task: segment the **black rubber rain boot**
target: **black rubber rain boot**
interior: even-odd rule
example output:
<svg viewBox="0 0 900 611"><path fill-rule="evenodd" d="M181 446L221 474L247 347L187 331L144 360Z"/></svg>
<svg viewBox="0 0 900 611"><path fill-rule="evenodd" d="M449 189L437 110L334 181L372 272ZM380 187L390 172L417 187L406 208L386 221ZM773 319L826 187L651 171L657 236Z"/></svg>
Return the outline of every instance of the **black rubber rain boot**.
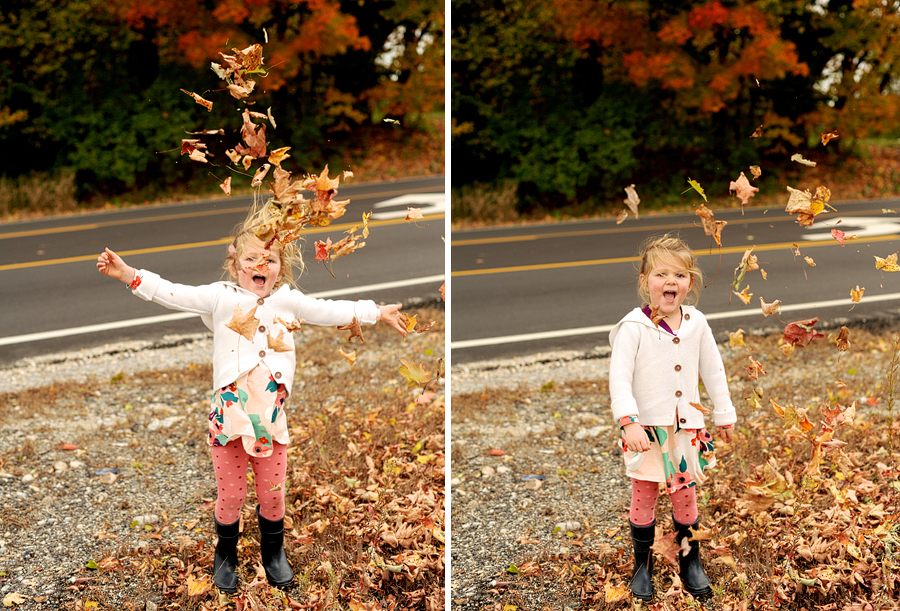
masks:
<svg viewBox="0 0 900 611"><path fill-rule="evenodd" d="M260 532L260 545L262 562L269 584L279 588L289 586L293 581L294 575L286 556L283 545L284 525L284 520L271 521L261 516L257 505L257 513Z"/></svg>
<svg viewBox="0 0 900 611"><path fill-rule="evenodd" d="M654 596L654 588L652 580L653 570L653 556L651 548L654 542L655 534L655 519L651 524L644 526L637 526L629 521L634 552L634 563L633 576L630 584L630 588L635 598L645 601L651 601Z"/></svg>
<svg viewBox="0 0 900 611"><path fill-rule="evenodd" d="M222 592L233 593L237 591L238 577L237 568L238 564L237 557L237 543L239 536L239 519L232 524L222 524L215 520L218 539L215 551L213 571L213 580L215 584Z"/></svg>
<svg viewBox="0 0 900 611"><path fill-rule="evenodd" d="M682 552L679 556L680 568L680 576L686 591L699 600L713 596L709 578L706 574L701 562L699 548L699 541L691 539L692 535L692 530L696 530L699 524L699 519L692 524L682 524L673 518L674 525L677 535L676 543L681 545L684 538L688 538L689 550L686 554Z"/></svg>

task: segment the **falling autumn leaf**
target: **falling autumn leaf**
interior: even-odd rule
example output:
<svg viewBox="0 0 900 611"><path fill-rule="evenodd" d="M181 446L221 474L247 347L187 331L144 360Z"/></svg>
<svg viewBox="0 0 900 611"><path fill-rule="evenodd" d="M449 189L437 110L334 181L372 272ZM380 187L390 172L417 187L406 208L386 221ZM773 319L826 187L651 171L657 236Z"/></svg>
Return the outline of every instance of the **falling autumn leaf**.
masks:
<svg viewBox="0 0 900 611"><path fill-rule="evenodd" d="M407 333L411 333L416 327L417 323L416 319L416 315L409 316L404 312L400 312L399 315L401 321L405 326Z"/></svg>
<svg viewBox="0 0 900 611"><path fill-rule="evenodd" d="M729 191L734 192L741 202L742 209L748 203L750 198L754 196L759 190L758 188L751 185L743 172L741 172L739 178L735 181L731 181L729 185Z"/></svg>
<svg viewBox="0 0 900 611"><path fill-rule="evenodd" d="M292 148L288 146L279 148L271 152L268 157L268 161L273 165L280 166L283 160L291 156L287 152Z"/></svg>
<svg viewBox="0 0 900 611"><path fill-rule="evenodd" d="M234 148L240 155L249 155L255 158L261 158L266 157L266 128L265 124L255 124L251 119L249 111L243 111L243 123L241 133L244 144L239 144Z"/></svg>
<svg viewBox="0 0 900 611"><path fill-rule="evenodd" d="M329 256L329 252L332 247L332 243L330 237L327 237L325 242L319 241L315 241L315 250L316 254L314 260L318 261L321 260L328 260Z"/></svg>
<svg viewBox="0 0 900 611"><path fill-rule="evenodd" d="M267 347L277 352L288 352L293 350L293 347L285 341L285 331L280 329L278 335L273 338L271 334L267 334Z"/></svg>
<svg viewBox="0 0 900 611"><path fill-rule="evenodd" d="M412 220L425 219L419 208L408 207L408 212L405 219L408 222Z"/></svg>
<svg viewBox="0 0 900 611"><path fill-rule="evenodd" d="M779 308L782 302L780 300L776 300L768 304L765 303L762 297L760 297L761 308L763 313L764 317L768 317L770 315L775 315L777 316Z"/></svg>
<svg viewBox="0 0 900 611"><path fill-rule="evenodd" d="M352 178L354 175L352 171L348 170L343 170L342 175L345 180L348 178Z"/></svg>
<svg viewBox="0 0 900 611"><path fill-rule="evenodd" d="M851 299L853 303L860 303L865 290L864 286L862 289L859 285L856 285L856 288L850 290Z"/></svg>
<svg viewBox="0 0 900 611"><path fill-rule="evenodd" d="M257 187L261 185L263 180L268 172L271 166L271 165L267 163L259 167L253 177L251 181L251 187Z"/></svg>
<svg viewBox="0 0 900 611"><path fill-rule="evenodd" d="M760 270L765 280L765 273L760 268L758 264L758 256L751 254L755 247L745 250L739 265L735 268L732 286L732 290L736 292L744 280L745 276L748 271Z"/></svg>
<svg viewBox="0 0 900 611"><path fill-rule="evenodd" d="M755 359L751 356L747 356L751 364L748 366L747 371L748 374L753 380L758 381L759 374L762 373L764 376L766 373L762 366L760 362Z"/></svg>
<svg viewBox="0 0 900 611"><path fill-rule="evenodd" d="M655 305L651 307L650 318L651 322L658 328L660 323L665 317L665 315L659 315L660 305Z"/></svg>
<svg viewBox="0 0 900 611"><path fill-rule="evenodd" d="M410 387L415 386L423 386L430 382L431 378L429 374L422 365L417 365L404 359L400 359L402 364L399 370L400 374L407 380Z"/></svg>
<svg viewBox="0 0 900 611"><path fill-rule="evenodd" d="M445 283L442 283L441 288L440 286L439 291L441 295L441 299L446 302L445 287Z"/></svg>
<svg viewBox="0 0 900 611"><path fill-rule="evenodd" d="M626 197L623 201L637 220L639 218L638 207L641 201L635 189L635 185L631 184L624 189L626 193Z"/></svg>
<svg viewBox="0 0 900 611"><path fill-rule="evenodd" d="M816 265L814 261L811 257L807 256L804 256L804 259L807 264L814 267Z"/></svg>
<svg viewBox="0 0 900 611"><path fill-rule="evenodd" d="M213 102L205 99L201 96L193 92L188 91L184 89L179 89L184 93L188 95L194 99L196 103L204 107L209 111L211 111L213 106Z"/></svg>
<svg viewBox="0 0 900 611"><path fill-rule="evenodd" d="M760 166L758 165L753 165L749 167L749 168L754 179L759 178L761 175L762 171Z"/></svg>
<svg viewBox="0 0 900 611"><path fill-rule="evenodd" d="M797 346L804 347L818 337L823 337L825 336L812 328L819 320L818 316L814 318L801 320L793 322L786 325L782 338L785 343Z"/></svg>
<svg viewBox="0 0 900 611"><path fill-rule="evenodd" d="M392 119L388 118L383 118L383 122L400 126L401 124L399 120Z"/></svg>
<svg viewBox="0 0 900 611"><path fill-rule="evenodd" d="M836 130L832 130L832 131L821 134L821 140L823 146L827 145L831 140L838 139L840 136Z"/></svg>
<svg viewBox="0 0 900 611"><path fill-rule="evenodd" d="M300 330L303 319L298 319L289 322L284 320L277 316L273 317L273 323L283 325L287 331L292 332Z"/></svg>
<svg viewBox="0 0 900 611"><path fill-rule="evenodd" d="M365 343L361 330L361 327L356 317L354 317L351 323L337 327L338 330L350 330L350 335L347 342L351 342L354 337L358 337L362 343Z"/></svg>
<svg viewBox="0 0 900 611"><path fill-rule="evenodd" d="M233 316L229 322L225 326L252 342L260 321L255 316L257 305L245 314L241 310L240 306L236 306Z"/></svg>
<svg viewBox="0 0 900 611"><path fill-rule="evenodd" d="M758 138L763 136L763 125L759 125L749 137L750 138Z"/></svg>
<svg viewBox="0 0 900 611"><path fill-rule="evenodd" d="M342 348L339 348L339 352L342 357L346 359L352 368L355 362L357 355L356 351L354 350L348 353L345 353Z"/></svg>
<svg viewBox="0 0 900 611"><path fill-rule="evenodd" d="M208 162L205 151L203 152L207 147L207 145L198 139L182 139L182 144L181 155L188 154L192 160L204 163Z"/></svg>
<svg viewBox="0 0 900 611"><path fill-rule="evenodd" d="M721 236L723 228L727 225L727 221L715 220L713 212L702 203L695 211L696 215L700 216L705 235L714 237L718 246L721 246Z"/></svg>
<svg viewBox="0 0 900 611"><path fill-rule="evenodd" d="M709 409L704 406L700 403L690 402L689 405L693 407L699 411L704 415L707 415L711 413Z"/></svg>
<svg viewBox="0 0 900 611"><path fill-rule="evenodd" d="M897 263L898 256L898 252L896 252L883 259L877 256L873 256L876 260L876 269L891 272L900 271L900 267Z"/></svg>
<svg viewBox="0 0 900 611"><path fill-rule="evenodd" d="M628 216L628 212L626 209L622 209L617 215L616 219L616 223L617 225L621 224L626 220Z"/></svg>
<svg viewBox="0 0 900 611"><path fill-rule="evenodd" d="M753 294L749 292L750 288L748 284L741 292L733 291L734 294L740 298L744 305L749 304Z"/></svg>
<svg viewBox="0 0 900 611"><path fill-rule="evenodd" d="M843 247L846 234L843 231L836 228L832 228L831 233L832 237Z"/></svg>
<svg viewBox="0 0 900 611"><path fill-rule="evenodd" d="M846 351L850 349L849 332L850 334L848 327L842 326L836 339L836 344L840 352Z"/></svg>
<svg viewBox="0 0 900 611"><path fill-rule="evenodd" d="M689 178L687 180L690 188L686 190L681 194L686 193L691 189L693 189L699 193L704 200L704 201L709 202L702 187L699 182L693 180Z"/></svg>
<svg viewBox="0 0 900 611"><path fill-rule="evenodd" d="M740 347L745 345L743 333L744 333L744 329L737 329L739 330L729 333L729 347Z"/></svg>
<svg viewBox="0 0 900 611"><path fill-rule="evenodd" d="M219 186L223 191L226 195L231 196L231 185L232 177L228 176Z"/></svg>
<svg viewBox="0 0 900 611"><path fill-rule="evenodd" d="M791 156L791 160L806 166L811 167L816 167L817 163L803 158L801 154L798 153Z"/></svg>
<svg viewBox="0 0 900 611"><path fill-rule="evenodd" d="M802 226L812 226L815 216L823 212L826 206L830 207L828 203L831 194L829 190L823 186L818 187L814 197L808 190L802 191L787 186L790 196L788 203L785 209L789 214L798 214L797 223Z"/></svg>

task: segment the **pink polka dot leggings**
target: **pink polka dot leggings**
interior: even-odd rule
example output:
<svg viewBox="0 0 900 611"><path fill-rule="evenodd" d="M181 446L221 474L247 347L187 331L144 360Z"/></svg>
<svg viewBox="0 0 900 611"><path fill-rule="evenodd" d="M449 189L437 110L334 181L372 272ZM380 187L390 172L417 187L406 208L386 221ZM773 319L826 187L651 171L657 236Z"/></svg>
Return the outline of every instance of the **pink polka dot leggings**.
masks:
<svg viewBox="0 0 900 611"><path fill-rule="evenodd" d="M255 479L255 488L260 507L260 515L269 520L281 520L285 514L284 491L287 464L286 455L287 445L274 442L272 455L264 458L248 456L239 439L230 442L224 446L211 447L212 458L217 486L217 497L215 509L215 519L222 524L232 524L238 520L246 496L247 484L246 474L248 463L252 463Z"/></svg>
<svg viewBox="0 0 900 611"><path fill-rule="evenodd" d="M655 520L655 508L659 493L659 483L631 478L632 484L632 497L629 515L631 523L637 526L647 526ZM696 498L696 489L693 485L670 494L670 499L673 506L673 516L681 524L694 524L698 518L698 510Z"/></svg>

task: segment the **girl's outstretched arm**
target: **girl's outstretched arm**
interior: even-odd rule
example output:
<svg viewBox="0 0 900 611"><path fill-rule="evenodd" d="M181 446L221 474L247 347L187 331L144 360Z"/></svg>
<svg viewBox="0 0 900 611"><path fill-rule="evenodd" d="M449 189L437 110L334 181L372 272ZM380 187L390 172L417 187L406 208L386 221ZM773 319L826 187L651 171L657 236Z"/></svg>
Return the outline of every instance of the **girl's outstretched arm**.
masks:
<svg viewBox="0 0 900 611"><path fill-rule="evenodd" d="M129 266L113 251L108 248L97 258L97 266L100 273L119 280L128 285L132 283L136 273L135 269Z"/></svg>
<svg viewBox="0 0 900 611"><path fill-rule="evenodd" d="M395 328L401 335L405 337L407 333L405 324L401 320L399 311L402 307L402 304L391 304L389 305L379 306L379 321L384 322Z"/></svg>

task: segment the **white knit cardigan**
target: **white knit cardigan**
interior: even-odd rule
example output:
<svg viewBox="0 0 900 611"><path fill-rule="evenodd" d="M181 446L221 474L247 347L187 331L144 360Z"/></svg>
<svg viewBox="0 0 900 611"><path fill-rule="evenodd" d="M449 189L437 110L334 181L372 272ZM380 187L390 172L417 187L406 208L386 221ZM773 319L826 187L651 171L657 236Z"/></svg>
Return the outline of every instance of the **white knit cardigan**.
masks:
<svg viewBox="0 0 900 611"><path fill-rule="evenodd" d="M736 423L736 412L729 395L724 365L712 332L703 314L692 306L682 306L682 321L676 335L656 327L640 308L636 308L625 316L610 332L611 354L609 382L613 419L617 424L624 416L637 416L641 425L668 426L677 423L682 428L696 429L705 427L704 414L690 403L701 403L698 384L700 376L714 407L712 413L716 427Z"/></svg>
<svg viewBox="0 0 900 611"><path fill-rule="evenodd" d="M296 365L295 349L292 335L285 326L273 320L277 317L287 323L300 319L307 325L342 325L351 323L354 317L361 324L374 324L380 318L377 304L369 300L349 301L316 299L283 285L266 297L261 298L231 282L217 282L209 285L193 286L172 283L149 271L140 269L141 283L133 292L136 296L172 309L200 314L203 321L214 333L213 374L215 388L224 388L260 363L264 363L279 383L283 383L290 394ZM233 318L238 307L245 315L256 307L253 341L225 326ZM272 348L273 344L281 350Z"/></svg>

